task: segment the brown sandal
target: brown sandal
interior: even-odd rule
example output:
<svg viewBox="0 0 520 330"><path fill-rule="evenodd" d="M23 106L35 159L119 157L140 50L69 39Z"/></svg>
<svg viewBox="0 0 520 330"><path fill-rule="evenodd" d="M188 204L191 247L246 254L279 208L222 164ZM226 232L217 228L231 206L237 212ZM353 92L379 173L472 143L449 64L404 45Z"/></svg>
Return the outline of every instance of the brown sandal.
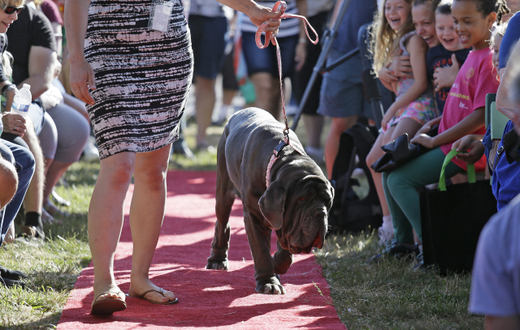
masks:
<svg viewBox="0 0 520 330"><path fill-rule="evenodd" d="M97 296L94 300L91 307L91 315L111 315L115 312L125 310L127 307L127 305L123 298L118 297L116 298L109 295L114 294L118 293L104 292ZM106 297L102 297L103 295L107 295Z"/></svg>

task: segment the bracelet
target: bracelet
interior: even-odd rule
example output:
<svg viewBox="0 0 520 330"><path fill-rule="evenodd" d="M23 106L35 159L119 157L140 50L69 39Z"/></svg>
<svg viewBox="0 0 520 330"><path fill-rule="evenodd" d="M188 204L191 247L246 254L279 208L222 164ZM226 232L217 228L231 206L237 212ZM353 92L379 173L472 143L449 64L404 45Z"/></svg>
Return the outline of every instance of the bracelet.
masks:
<svg viewBox="0 0 520 330"><path fill-rule="evenodd" d="M4 85L1 90L1 94L5 97L5 93L10 90L12 90L16 88L16 85L9 83L8 83Z"/></svg>
<svg viewBox="0 0 520 330"><path fill-rule="evenodd" d="M301 38L297 41L300 43L302 43L306 44L307 43L307 39L305 38Z"/></svg>

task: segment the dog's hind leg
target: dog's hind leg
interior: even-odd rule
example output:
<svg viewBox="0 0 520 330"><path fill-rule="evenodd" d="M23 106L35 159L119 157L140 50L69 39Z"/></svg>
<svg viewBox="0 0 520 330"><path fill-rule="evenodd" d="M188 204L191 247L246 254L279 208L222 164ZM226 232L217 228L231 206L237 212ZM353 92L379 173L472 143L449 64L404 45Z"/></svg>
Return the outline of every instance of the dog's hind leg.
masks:
<svg viewBox="0 0 520 330"><path fill-rule="evenodd" d="M217 174L216 197L216 207L215 207L217 219L215 227L214 237L211 244L211 253L206 266L207 269L228 270L228 255L230 236L230 230L229 219L235 197L234 186L229 177L227 170L226 161L221 141L217 158Z"/></svg>

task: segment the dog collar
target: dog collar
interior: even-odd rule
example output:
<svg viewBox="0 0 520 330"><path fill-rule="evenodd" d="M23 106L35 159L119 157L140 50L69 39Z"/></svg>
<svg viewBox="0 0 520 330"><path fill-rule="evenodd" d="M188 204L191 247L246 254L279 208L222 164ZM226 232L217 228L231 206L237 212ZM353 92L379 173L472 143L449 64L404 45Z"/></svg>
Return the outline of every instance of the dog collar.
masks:
<svg viewBox="0 0 520 330"><path fill-rule="evenodd" d="M266 188L269 188L270 182L271 171L272 167L277 159L279 158L280 153L283 149L284 147L289 145L290 146L297 152L303 155L305 153L303 153L299 150L289 143L289 140L288 135L285 135L283 139L280 142L275 148L273 151L273 153L270 158L269 162L267 166L266 175Z"/></svg>

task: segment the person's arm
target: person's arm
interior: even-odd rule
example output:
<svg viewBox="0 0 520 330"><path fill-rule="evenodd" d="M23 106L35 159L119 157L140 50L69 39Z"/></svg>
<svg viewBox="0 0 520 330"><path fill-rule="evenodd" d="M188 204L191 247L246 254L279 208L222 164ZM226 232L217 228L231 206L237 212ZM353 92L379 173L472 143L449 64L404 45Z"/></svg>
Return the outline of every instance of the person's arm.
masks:
<svg viewBox="0 0 520 330"><path fill-rule="evenodd" d="M271 8L266 7L258 5L255 1L251 0L216 0L221 3L238 11L242 12L247 15L253 24L260 26L264 21L269 21L269 27L265 29L267 32L271 32L277 34L280 23L281 12L276 13L272 12ZM73 0L75 1L80 1L78 0ZM67 0L70 1L74 1L72 0Z"/></svg>
<svg viewBox="0 0 520 330"><path fill-rule="evenodd" d="M485 148L483 142L482 144L483 135L475 134L471 134L465 136L453 143L452 148L460 152L464 152L457 155L456 157L461 160L469 164L473 164L479 160L485 152Z"/></svg>
<svg viewBox="0 0 520 330"><path fill-rule="evenodd" d="M453 142L465 136L474 132L478 129L483 126L485 119L485 111L483 106L475 110L455 125L434 137L431 137L425 134L421 134L413 138L410 142L413 143L420 144L428 148L432 148Z"/></svg>
<svg viewBox="0 0 520 330"><path fill-rule="evenodd" d="M406 106L418 98L428 87L428 81L425 57L427 49L426 44L422 38L416 35L413 35L408 42L407 48L410 54L410 61L414 76L414 82L405 93L398 98L389 108L385 114L382 123L382 127L385 127L388 122L395 114L398 110Z"/></svg>
<svg viewBox="0 0 520 330"><path fill-rule="evenodd" d="M43 93L49 89L55 76L57 56L55 51L49 48L40 46L31 46L29 54L28 66L29 76L28 78L18 84L19 88L20 89L24 83L31 85L31 92L33 100L39 97Z"/></svg>
<svg viewBox="0 0 520 330"><path fill-rule="evenodd" d="M300 19L300 25L299 40L296 48L295 55L295 61L296 65L295 69L299 72L304 65L307 53L307 42L308 44L307 36L305 31L306 27L304 22ZM307 0L297 0L296 2L298 10L298 14L302 16L306 17L307 13Z"/></svg>
<svg viewBox="0 0 520 330"><path fill-rule="evenodd" d="M67 33L67 45L69 53L70 71L70 81L71 89L75 96L82 101L88 104L94 104L94 100L90 94L89 89L95 89L94 73L92 68L86 60L84 56L84 43L88 20L88 11L90 4L90 0L67 0L65 8L65 26Z"/></svg>

